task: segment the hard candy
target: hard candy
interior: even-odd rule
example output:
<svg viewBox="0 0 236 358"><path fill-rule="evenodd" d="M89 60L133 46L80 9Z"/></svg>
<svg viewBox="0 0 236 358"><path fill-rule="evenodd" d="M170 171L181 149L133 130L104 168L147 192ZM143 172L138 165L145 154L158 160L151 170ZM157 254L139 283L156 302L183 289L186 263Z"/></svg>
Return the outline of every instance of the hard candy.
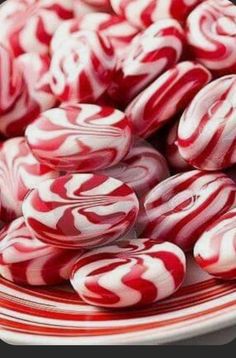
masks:
<svg viewBox="0 0 236 358"><path fill-rule="evenodd" d="M182 116L178 131L178 146L180 154L188 163L197 168L204 170L218 170L229 167L236 163L236 151L235 147L236 129L236 75L229 75L220 78L209 84L198 93Z"/></svg>
<svg viewBox="0 0 236 358"><path fill-rule="evenodd" d="M73 17L73 0L11 0L6 2L0 12L0 16L6 29L4 38L6 42L13 52L16 57L24 53L29 53L48 54L50 42L53 34L62 21L69 19Z"/></svg>
<svg viewBox="0 0 236 358"><path fill-rule="evenodd" d="M180 22L185 22L188 15L193 9L196 6L204 0L110 0L113 9L115 13L126 18L130 23L139 28L143 29L147 27L151 24L156 22L161 19L171 18L175 18Z"/></svg>
<svg viewBox="0 0 236 358"><path fill-rule="evenodd" d="M196 243L194 250L194 255L197 262L203 270L207 271L209 274L221 279L232 280L236 279L236 209L232 209L218 219L213 225L206 230Z"/></svg>
<svg viewBox="0 0 236 358"><path fill-rule="evenodd" d="M57 103L54 95L53 95L49 85L49 69L50 59L47 55L29 54L25 54L17 57L17 63L23 75L24 84L23 91L10 108L1 115L0 126L0 133L8 137L20 136L24 134L25 128L39 116L40 112L48 109L52 107Z"/></svg>
<svg viewBox="0 0 236 358"><path fill-rule="evenodd" d="M203 66L193 62L186 61L178 64L167 71L163 74L136 97L133 100L126 109L126 114L130 119L133 126L133 132L137 135L146 138L155 132L169 121L182 110L184 110L200 89L206 85L211 79L211 74Z"/></svg>
<svg viewBox="0 0 236 358"><path fill-rule="evenodd" d="M110 0L82 0L82 2L86 4L95 8L96 9L103 11L110 11L111 9Z"/></svg>
<svg viewBox="0 0 236 358"><path fill-rule="evenodd" d="M232 180L222 173L209 173L196 170L176 175L167 179L159 184L150 192L146 196L143 200L143 211L139 218L139 225L142 229L141 235L148 235L148 237L158 240L169 241L173 242L186 251L191 250L197 240L208 226L213 223L223 214L235 206L236 200L236 186Z"/></svg>
<svg viewBox="0 0 236 358"><path fill-rule="evenodd" d="M114 98L122 103L127 103L131 100L163 72L177 63L182 54L185 38L184 32L180 24L175 19L164 19L166 20L161 20L148 27L142 34L135 37L123 58L115 73L112 84L109 88L109 94Z"/></svg>
<svg viewBox="0 0 236 358"><path fill-rule="evenodd" d="M26 133L26 137L29 145L34 155L41 162L57 170L65 171L88 172L103 169L114 165L120 162L127 154L131 145L131 129L128 118L121 112L112 108L88 104L81 104L73 105L65 104L64 106L47 111L41 114L36 121L27 128Z"/></svg>
<svg viewBox="0 0 236 358"><path fill-rule="evenodd" d="M91 174L76 174L63 176L55 180L48 180L43 182L34 190L30 192L24 201L22 208L27 225L35 237L44 242L53 246L70 249L83 248L90 248L107 244L112 242L126 234L133 227L138 213L139 205L138 200L132 189L118 180L101 175Z"/></svg>
<svg viewBox="0 0 236 358"><path fill-rule="evenodd" d="M23 79L22 74L11 52L6 48L0 45L0 114L4 113L4 111L8 110L14 103L17 99L23 89Z"/></svg>
<svg viewBox="0 0 236 358"><path fill-rule="evenodd" d="M102 171L102 173L108 176L113 177L120 180L130 186L136 193L141 198L146 192L150 190L156 185L160 182L170 176L168 166L166 160L163 155L146 142L142 140L138 140L130 150L127 156L119 163L115 166Z"/></svg>
<svg viewBox="0 0 236 358"><path fill-rule="evenodd" d="M106 90L110 84L115 65L116 64L113 47L108 39L102 35L92 31L81 31L75 36L69 39L55 51L52 57L50 69L51 78L50 82L52 91L58 99L62 101L87 102L95 102Z"/></svg>
<svg viewBox="0 0 236 358"><path fill-rule="evenodd" d="M58 174L48 167L39 163L35 157L32 154L26 142L25 138L21 137L10 139L2 143L0 147L0 198L1 206L0 217L3 221L8 222L22 215L22 202L27 193L32 189L38 186L39 183L47 179L58 177Z"/></svg>
<svg viewBox="0 0 236 358"><path fill-rule="evenodd" d="M184 253L176 246L170 243L159 243L153 240L145 239L138 239L125 242L120 242L114 245L94 250L81 256L78 260L73 269L71 280L72 285L81 298L88 304L110 308L120 308L141 306L154 303L171 295L180 287L185 277L186 263Z"/></svg>
<svg viewBox="0 0 236 358"><path fill-rule="evenodd" d="M58 284L69 279L73 266L81 254L81 252L72 250L63 250L54 248L39 241L33 237L25 224L24 218L21 217L17 219L3 229L0 233L0 275L6 279L20 285L29 285L33 286L50 285Z"/></svg>
<svg viewBox="0 0 236 358"><path fill-rule="evenodd" d="M190 15L187 22L187 38L196 59L209 69L221 75L224 74L231 74L236 72L236 7L231 1L225 0L208 0L199 5Z"/></svg>

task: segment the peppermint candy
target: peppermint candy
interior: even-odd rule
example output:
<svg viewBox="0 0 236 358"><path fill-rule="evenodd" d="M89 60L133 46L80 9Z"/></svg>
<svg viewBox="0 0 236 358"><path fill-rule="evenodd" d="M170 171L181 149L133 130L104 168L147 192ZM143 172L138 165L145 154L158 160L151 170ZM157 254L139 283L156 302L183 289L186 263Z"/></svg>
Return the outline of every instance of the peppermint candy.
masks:
<svg viewBox="0 0 236 358"><path fill-rule="evenodd" d="M112 242L126 234L133 227L138 213L139 205L138 200L132 189L120 181L115 179L100 175L92 174L74 174L43 182L34 190L29 193L24 202L22 208L27 225L35 237L44 242L53 246L70 249L83 248L90 248L107 244Z"/></svg>
<svg viewBox="0 0 236 358"><path fill-rule="evenodd" d="M188 163L197 168L204 170L218 170L229 167L236 163L236 148L235 150L236 136L236 75L230 75L220 78L209 84L200 91L196 96L181 118L178 133L178 146L180 154Z"/></svg>
<svg viewBox="0 0 236 358"><path fill-rule="evenodd" d="M222 216L215 223L204 232L197 242L194 248L194 255L197 262L203 270L207 271L209 274L221 279L232 280L236 279L236 209L232 209Z"/></svg>
<svg viewBox="0 0 236 358"><path fill-rule="evenodd" d="M192 249L195 243L209 225L214 223L220 216L235 206L236 200L236 186L232 180L222 173L208 173L195 170L176 175L167 179L156 186L151 192L147 194L143 201L143 210L140 215L139 220L139 231L141 226L142 236L144 235L157 240L170 241L176 244L184 250L188 251Z"/></svg>
<svg viewBox="0 0 236 358"><path fill-rule="evenodd" d="M26 135L28 143L33 153L39 161L51 167L56 170L66 171L87 172L104 169L118 163L125 157L129 150L131 143L131 130L128 118L121 112L112 108L88 104L68 105L68 104L58 108L52 109L43 113L36 121L27 128Z"/></svg>

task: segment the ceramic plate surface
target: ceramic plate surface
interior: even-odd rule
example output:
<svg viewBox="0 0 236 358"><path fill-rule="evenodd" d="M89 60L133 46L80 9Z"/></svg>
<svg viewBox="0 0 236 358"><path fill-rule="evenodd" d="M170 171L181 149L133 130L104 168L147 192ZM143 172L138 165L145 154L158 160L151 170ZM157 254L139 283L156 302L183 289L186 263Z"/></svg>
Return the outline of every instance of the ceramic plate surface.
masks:
<svg viewBox="0 0 236 358"><path fill-rule="evenodd" d="M236 282L224 282L213 279L201 272L189 259L188 266L188 276L184 287L169 299L160 302L150 307L137 310L109 311L91 307L81 302L76 294L67 287L45 288L21 288L0 278L0 323L1 327L0 338L9 344L39 345L54 345L127 344L159 344L172 343L184 339L208 333L236 324Z"/></svg>

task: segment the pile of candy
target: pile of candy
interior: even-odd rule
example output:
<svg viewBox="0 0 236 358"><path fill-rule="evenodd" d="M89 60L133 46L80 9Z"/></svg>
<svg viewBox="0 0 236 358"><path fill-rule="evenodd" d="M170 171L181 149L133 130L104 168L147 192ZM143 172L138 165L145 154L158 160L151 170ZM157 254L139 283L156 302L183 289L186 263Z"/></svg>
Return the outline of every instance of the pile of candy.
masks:
<svg viewBox="0 0 236 358"><path fill-rule="evenodd" d="M234 172L236 161L236 6L227 0L7 0L0 9L1 32L0 37L0 217L3 226L0 236L0 276L21 285L53 285L69 281L82 300L91 305L112 308L136 307L153 303L171 295L183 284L186 271L186 253L193 253L197 263L208 273L220 279L236 279L236 176Z"/></svg>

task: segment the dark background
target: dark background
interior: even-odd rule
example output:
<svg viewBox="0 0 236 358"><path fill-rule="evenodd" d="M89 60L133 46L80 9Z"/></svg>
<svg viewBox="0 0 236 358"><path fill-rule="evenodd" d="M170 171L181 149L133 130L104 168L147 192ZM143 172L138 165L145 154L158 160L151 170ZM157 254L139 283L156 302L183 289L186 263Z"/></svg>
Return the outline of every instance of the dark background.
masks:
<svg viewBox="0 0 236 358"><path fill-rule="evenodd" d="M136 355L153 355L157 358L163 355L173 355L181 358L184 356L191 358L190 355L196 353L198 356L202 354L210 355L214 355L214 358L219 355L223 358L227 355L235 356L236 348L236 339L229 344L220 346L168 346L136 346L138 347L131 346L127 347L121 346L105 347L107 346L99 347L95 346L85 347L49 347L11 346L1 341L0 342L0 357L8 358L11 355L17 354L22 358L30 355L32 358L39 356L43 358L50 355L53 358L58 358L57 354L66 358L72 358L75 353L77 358L87 358L87 355L94 355L94 358L102 358L106 356L110 358L114 354L118 356L128 353L131 358L136 358ZM4 2L6 0L0 0L0 4ZM236 0L231 0L232 2L236 4ZM0 25L0 32L1 30L1 23ZM34 357L32 357L33 353ZM1 314L1 307L0 312Z"/></svg>

